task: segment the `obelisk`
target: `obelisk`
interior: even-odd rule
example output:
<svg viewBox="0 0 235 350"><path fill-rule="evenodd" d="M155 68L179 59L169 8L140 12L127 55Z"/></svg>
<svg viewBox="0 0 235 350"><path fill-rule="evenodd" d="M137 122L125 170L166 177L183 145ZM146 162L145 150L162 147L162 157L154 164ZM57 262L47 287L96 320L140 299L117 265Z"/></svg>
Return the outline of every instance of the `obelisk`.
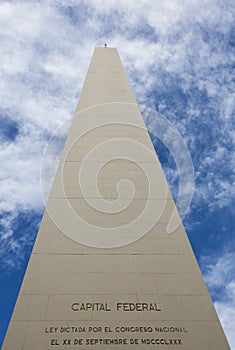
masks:
<svg viewBox="0 0 235 350"><path fill-rule="evenodd" d="M225 350L229 348L183 226L178 215L173 233L167 233L167 227L175 206L160 165L116 49L106 47L95 49L68 136L40 227L3 346L3 350L94 349L142 349Z"/></svg>

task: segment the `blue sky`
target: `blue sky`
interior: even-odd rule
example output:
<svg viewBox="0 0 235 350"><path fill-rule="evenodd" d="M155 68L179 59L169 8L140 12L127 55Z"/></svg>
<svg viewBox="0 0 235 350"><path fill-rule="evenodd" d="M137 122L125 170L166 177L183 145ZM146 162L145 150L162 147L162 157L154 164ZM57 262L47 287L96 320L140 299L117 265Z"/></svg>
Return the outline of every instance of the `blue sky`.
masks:
<svg viewBox="0 0 235 350"><path fill-rule="evenodd" d="M0 171L0 260L0 345L4 336L44 208L40 187L40 168L44 149L54 130L73 115L94 46L103 46L106 41L109 46L117 47L139 104L152 108L168 119L181 134L190 152L194 168L195 191L188 215L184 218L184 224L232 349L235 349L235 234L235 195L235 154L234 150L235 138L234 102L235 90L234 62L235 46L235 6L233 0L141 0L137 1L115 0L50 0L6 1L2 0L0 4L0 155L1 166ZM151 133L152 138L172 191L177 200L179 182L175 161L165 146Z"/></svg>

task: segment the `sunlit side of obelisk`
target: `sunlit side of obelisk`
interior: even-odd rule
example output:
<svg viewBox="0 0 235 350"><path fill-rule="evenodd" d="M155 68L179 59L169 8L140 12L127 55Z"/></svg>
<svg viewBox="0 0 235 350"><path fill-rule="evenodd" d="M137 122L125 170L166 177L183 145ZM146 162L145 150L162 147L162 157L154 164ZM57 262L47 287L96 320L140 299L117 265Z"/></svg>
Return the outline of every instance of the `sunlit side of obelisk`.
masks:
<svg viewBox="0 0 235 350"><path fill-rule="evenodd" d="M167 234L167 227L175 206L160 165L118 54L116 48L96 48L93 55L52 188L4 343L3 350L94 349L140 349L225 350L229 348L183 226L178 216L174 232Z"/></svg>

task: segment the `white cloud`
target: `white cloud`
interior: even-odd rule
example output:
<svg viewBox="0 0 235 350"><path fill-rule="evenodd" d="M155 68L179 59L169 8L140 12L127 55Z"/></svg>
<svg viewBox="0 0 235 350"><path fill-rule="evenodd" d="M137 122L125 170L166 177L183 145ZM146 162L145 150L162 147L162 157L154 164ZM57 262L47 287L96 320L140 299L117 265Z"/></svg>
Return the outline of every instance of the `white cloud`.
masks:
<svg viewBox="0 0 235 350"><path fill-rule="evenodd" d="M216 258L207 257L201 260L204 265L205 274L204 274L207 285L212 295L216 295L214 296L215 302L214 304L216 309L222 325L231 347L231 349L235 349L235 336L234 332L235 318L235 253L225 253L220 256ZM220 292L218 295L218 289Z"/></svg>
<svg viewBox="0 0 235 350"><path fill-rule="evenodd" d="M215 302L215 307L218 314L228 340L230 345L231 349L235 349L235 336L234 332L235 316L235 303L233 298L233 301L221 302Z"/></svg>
<svg viewBox="0 0 235 350"><path fill-rule="evenodd" d="M18 123L20 133L14 142L5 142L1 145L0 160L3 165L0 170L1 194L0 212L8 212L33 209L34 210L42 210L42 202L40 190L40 166L44 148L53 130L65 120L69 118L76 105L76 95L81 84L83 76L79 71L82 65L86 66L85 60L90 51L84 51L83 55L78 56L77 46L72 46L69 37L75 36L75 31L54 7L31 3L12 3L2 2L0 6L0 17L2 38L0 42L1 60L1 88L0 103L2 111L7 111L11 118Z"/></svg>

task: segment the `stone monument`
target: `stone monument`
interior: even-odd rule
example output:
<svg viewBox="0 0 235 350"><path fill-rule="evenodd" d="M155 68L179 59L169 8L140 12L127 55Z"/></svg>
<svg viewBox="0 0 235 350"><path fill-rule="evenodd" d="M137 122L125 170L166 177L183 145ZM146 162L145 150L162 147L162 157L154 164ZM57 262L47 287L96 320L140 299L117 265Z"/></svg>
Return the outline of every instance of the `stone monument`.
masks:
<svg viewBox="0 0 235 350"><path fill-rule="evenodd" d="M33 250L3 346L3 350L102 349L140 349L225 350L229 347L217 316L175 205L128 80L116 49L105 47L95 49L62 155ZM170 235L166 230L171 219L175 228Z"/></svg>

